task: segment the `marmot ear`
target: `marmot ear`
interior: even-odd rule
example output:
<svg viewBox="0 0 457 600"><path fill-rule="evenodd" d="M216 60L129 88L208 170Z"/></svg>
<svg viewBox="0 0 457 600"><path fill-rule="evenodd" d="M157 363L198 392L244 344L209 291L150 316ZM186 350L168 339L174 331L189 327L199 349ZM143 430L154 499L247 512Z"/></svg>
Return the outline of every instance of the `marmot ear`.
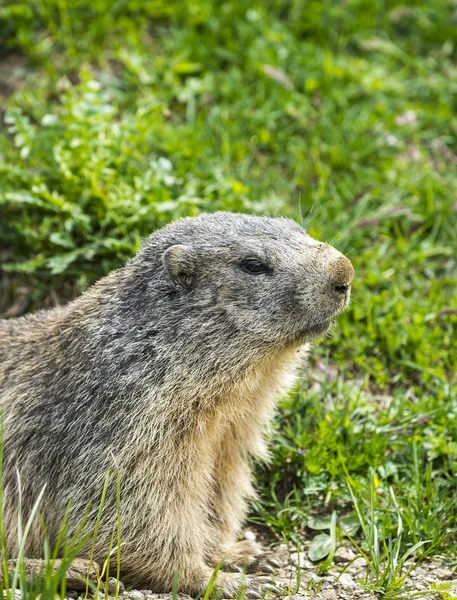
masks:
<svg viewBox="0 0 457 600"><path fill-rule="evenodd" d="M182 287L188 287L191 285L195 271L195 257L193 249L191 247L177 244L169 247L162 255L162 261L166 272L172 281L176 284Z"/></svg>

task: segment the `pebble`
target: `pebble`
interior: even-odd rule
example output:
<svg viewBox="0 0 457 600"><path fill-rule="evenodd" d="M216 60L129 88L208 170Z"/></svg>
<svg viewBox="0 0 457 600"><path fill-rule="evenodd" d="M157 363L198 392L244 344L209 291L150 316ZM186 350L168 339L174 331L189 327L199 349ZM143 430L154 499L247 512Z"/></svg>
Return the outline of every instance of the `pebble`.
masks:
<svg viewBox="0 0 457 600"><path fill-rule="evenodd" d="M137 590L133 590L133 591L128 592L126 596L125 595L126 600L144 600L144 595L141 591Z"/></svg>
<svg viewBox="0 0 457 600"><path fill-rule="evenodd" d="M455 579L457 574L450 569L445 567L438 567L432 571L433 575L438 579L443 580L448 580Z"/></svg>
<svg viewBox="0 0 457 600"><path fill-rule="evenodd" d="M309 560L303 552L297 553L299 552L293 552L295 553L291 553L290 558L292 562L296 567L300 566L300 568L311 569L313 569L315 565Z"/></svg>
<svg viewBox="0 0 457 600"><path fill-rule="evenodd" d="M354 560L349 567L348 570L353 573L353 572L357 572L364 571L366 568L367 564L366 559L365 559L361 556L360 556Z"/></svg>
<svg viewBox="0 0 457 600"><path fill-rule="evenodd" d="M335 550L334 559L335 564L347 563L354 559L356 555L354 551L346 546L341 546Z"/></svg>
<svg viewBox="0 0 457 600"><path fill-rule="evenodd" d="M353 577L347 573L343 573L338 579L338 584L340 585L344 588L348 588L352 589L357 587L357 584Z"/></svg>
<svg viewBox="0 0 457 600"><path fill-rule="evenodd" d="M322 599L323 600L338 600L338 597L334 589L328 589L321 592L320 596Z"/></svg>
<svg viewBox="0 0 457 600"><path fill-rule="evenodd" d="M108 584L108 593L114 595L116 594L117 585L118 583L119 594L121 594L125 592L125 587L123 583L119 580L119 583L117 579L113 577L109 579Z"/></svg>
<svg viewBox="0 0 457 600"><path fill-rule="evenodd" d="M21 592L18 588L17 590L14 590L14 600L21 600L22 597ZM12 590L10 589L6 589L8 590L4 590L3 593L4 598L6 598L10 599L12 596Z"/></svg>
<svg viewBox="0 0 457 600"><path fill-rule="evenodd" d="M247 541L255 542L257 538L256 534L252 531L250 530L246 530L244 536Z"/></svg>

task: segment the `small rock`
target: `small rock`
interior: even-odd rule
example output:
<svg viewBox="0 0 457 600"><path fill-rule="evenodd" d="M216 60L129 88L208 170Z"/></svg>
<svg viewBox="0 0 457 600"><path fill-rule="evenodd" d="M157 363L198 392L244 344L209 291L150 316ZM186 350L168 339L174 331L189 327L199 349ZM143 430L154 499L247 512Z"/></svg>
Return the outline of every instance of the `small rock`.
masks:
<svg viewBox="0 0 457 600"><path fill-rule="evenodd" d="M169 593L152 593L147 596L148 600L170 600L172 595ZM177 596L180 600L194 600L188 595L180 592ZM128 596L128 594L123 596L123 600Z"/></svg>
<svg viewBox="0 0 457 600"><path fill-rule="evenodd" d="M356 558L355 558L348 568L348 571L352 573L357 572L363 571L366 568L367 564L366 559L361 556L360 556Z"/></svg>
<svg viewBox="0 0 457 600"><path fill-rule="evenodd" d="M344 564L349 562L354 559L356 555L352 549L346 546L341 546L336 549L334 556L334 562L337 564Z"/></svg>
<svg viewBox="0 0 457 600"><path fill-rule="evenodd" d="M297 553L299 552L293 552L295 553L291 553L290 558L292 562L296 567L300 566L300 568L311 569L315 568L314 567L313 563L309 560L303 552Z"/></svg>
<svg viewBox="0 0 457 600"><path fill-rule="evenodd" d="M347 573L343 573L338 579L338 582L340 586L344 588L348 588L352 589L357 587L357 584L352 577L352 576Z"/></svg>
<svg viewBox="0 0 457 600"><path fill-rule="evenodd" d="M281 563L279 559L279 557L271 556L271 555L266 557L266 562L269 566L270 565L276 569L278 569L281 567Z"/></svg>
<svg viewBox="0 0 457 600"><path fill-rule="evenodd" d="M443 567L439 567L435 569L434 569L433 573L436 578L442 580L452 580L455 575L455 574L451 569Z"/></svg>
<svg viewBox="0 0 457 600"><path fill-rule="evenodd" d="M321 592L320 597L323 600L338 600L338 597L334 589L328 589Z"/></svg>
<svg viewBox="0 0 457 600"><path fill-rule="evenodd" d="M111 595L115 595L118 587L118 591L120 595L121 594L125 592L125 587L123 583L119 580L119 581L115 578L114 577L109 579L108 584L108 593Z"/></svg>
<svg viewBox="0 0 457 600"><path fill-rule="evenodd" d="M417 117L416 113L412 110L409 110L404 113L405 114L399 115L395 118L395 124L400 126L407 125L416 125L417 121Z"/></svg>
<svg viewBox="0 0 457 600"><path fill-rule="evenodd" d="M127 593L125 597L126 599L127 600L144 600L144 594L138 590L132 590Z"/></svg>
<svg viewBox="0 0 457 600"><path fill-rule="evenodd" d="M245 539L248 541L255 542L256 540L256 535L253 531L249 530L246 530L244 534Z"/></svg>
<svg viewBox="0 0 457 600"><path fill-rule="evenodd" d="M6 598L10 599L14 596L14 600L21 600L22 596L22 592L18 589L14 589L14 594L11 589L7 589L3 591L3 597Z"/></svg>
<svg viewBox="0 0 457 600"><path fill-rule="evenodd" d="M78 592L74 590L67 590L66 593L66 598L71 598L69 599L77 600L79 596Z"/></svg>

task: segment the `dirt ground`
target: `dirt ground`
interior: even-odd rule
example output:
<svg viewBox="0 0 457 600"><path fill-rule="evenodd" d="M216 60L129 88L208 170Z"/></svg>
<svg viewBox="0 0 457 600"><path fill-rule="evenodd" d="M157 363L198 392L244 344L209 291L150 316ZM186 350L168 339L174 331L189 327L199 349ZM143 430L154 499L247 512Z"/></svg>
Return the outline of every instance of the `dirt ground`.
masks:
<svg viewBox="0 0 457 600"><path fill-rule="evenodd" d="M266 550L267 557L277 566L271 576L279 592L268 592L266 598L277 600L300 600L309 598L315 600L379 600L384 595L366 592L360 582L366 579L366 561L362 558L356 558L356 553L348 544L337 548L332 566L326 573L318 575L316 565L309 560L307 554L307 545L305 541L299 554L296 548L283 544ZM436 557L432 560L423 562L416 567L396 595L384 596L390 600L401 600L409 598L421 599L423 598L447 600L457 599L457 575L452 568L444 566L444 558L440 559ZM147 590L124 591L121 596L122 600L170 600L172 594L155 594ZM77 592L69 593L69 599L74 600L83 600ZM180 593L181 600L191 600L189 596ZM246 537L253 539L254 535L253 531L248 531ZM406 568L411 567L411 562L406 564Z"/></svg>
<svg viewBox="0 0 457 600"><path fill-rule="evenodd" d="M364 580L366 575L366 565L364 559L360 558L347 567L348 563L357 555L348 547L340 547L335 554L334 563L330 570L321 576L316 574L316 566L309 561L304 550L300 555L285 545L281 545L268 553L281 565L272 576L277 587L282 589L283 593L268 593L267 597L276 600L300 600L304 599L323 600L378 600L384 596L366 592L357 580ZM417 567L406 581L400 593L390 599L397 600L409 598L419 599L426 598L436 600L457 598L457 574L450 569L442 565L442 561L435 560L423 563ZM169 600L172 594L153 594L145 590L134 590L123 594L124 600ZM300 581L297 588L297 573L299 559L301 564L300 571ZM189 596L179 594L181 600L190 600ZM441 592L433 593L433 587L441 587Z"/></svg>
<svg viewBox="0 0 457 600"><path fill-rule="evenodd" d="M332 567L325 573L318 576L316 565L307 558L306 543L300 553L282 544L271 552L280 564L275 580L277 586L287 588L288 584L291 593L277 597L298 600L302 598L312 598L316 600L373 600L382 598L381 594L373 594L366 591L359 581L365 581L367 572L365 558L356 558L357 554L349 545L338 548L335 554ZM396 598L406 598L410 596L416 598L443 598L440 593L429 595L435 585L449 583L441 589L457 599L457 576L452 569L443 566L443 560L436 560L424 562L417 566L404 583L401 593ZM300 582L297 590L297 579L298 565L300 565Z"/></svg>
<svg viewBox="0 0 457 600"><path fill-rule="evenodd" d="M0 108L1 106L1 98L6 98L12 94L21 87L25 79L25 70L27 62L25 58L17 54L12 53L0 59Z"/></svg>

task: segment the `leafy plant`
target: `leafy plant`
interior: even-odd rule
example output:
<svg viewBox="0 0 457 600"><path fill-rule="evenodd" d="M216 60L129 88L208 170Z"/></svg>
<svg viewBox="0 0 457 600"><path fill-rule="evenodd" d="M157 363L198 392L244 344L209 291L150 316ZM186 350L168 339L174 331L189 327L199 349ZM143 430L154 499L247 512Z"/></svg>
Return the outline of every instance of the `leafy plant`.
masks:
<svg viewBox="0 0 457 600"><path fill-rule="evenodd" d="M330 564L337 546L337 541L345 536L351 538L356 534L360 527L360 523L358 518L351 515L348 515L337 520L337 514L334 510L331 517L317 517L313 516L308 519L307 526L310 530L325 531L327 530L331 533L318 533L312 540L308 552L309 559L313 561L318 561L324 558L328 558L328 563ZM325 561L323 569L327 566Z"/></svg>

